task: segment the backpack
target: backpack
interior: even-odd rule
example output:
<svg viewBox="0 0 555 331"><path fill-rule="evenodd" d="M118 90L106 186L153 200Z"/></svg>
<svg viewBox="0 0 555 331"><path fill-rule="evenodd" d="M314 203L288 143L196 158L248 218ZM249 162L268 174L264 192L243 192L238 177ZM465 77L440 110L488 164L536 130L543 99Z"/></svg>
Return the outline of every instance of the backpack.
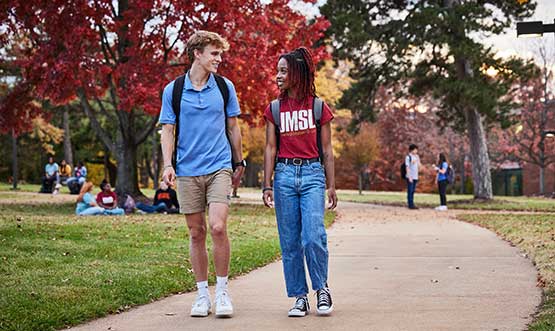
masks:
<svg viewBox="0 0 555 331"><path fill-rule="evenodd" d="M405 161L403 161L400 166L400 171L401 179L406 179L407 174ZM409 162L412 162L412 159L409 153L408 158L409 156Z"/></svg>
<svg viewBox="0 0 555 331"><path fill-rule="evenodd" d="M455 180L454 170L451 165L448 165L447 171L446 174L447 180L449 184L453 184Z"/></svg>
<svg viewBox="0 0 555 331"><path fill-rule="evenodd" d="M179 123L181 107L181 101L186 74L185 74L175 79L172 92L172 107L175 117L174 151L172 157L172 164L175 170L176 169L177 155L177 146L179 134ZM229 99L229 90L227 84L222 76L215 74L213 74L224 102L224 118L226 135L230 147L232 160L231 159L232 168L235 169L235 163L233 159L233 147L228 133L227 114L227 107Z"/></svg>
<svg viewBox="0 0 555 331"><path fill-rule="evenodd" d="M323 109L323 101L317 97L313 97L313 114L317 131L317 146L318 150L319 158L322 163L323 160L323 150L321 140L321 120ZM280 142L280 131L281 127L280 108L280 99L274 99L270 105L271 111L275 126L276 144L276 159L279 150Z"/></svg>

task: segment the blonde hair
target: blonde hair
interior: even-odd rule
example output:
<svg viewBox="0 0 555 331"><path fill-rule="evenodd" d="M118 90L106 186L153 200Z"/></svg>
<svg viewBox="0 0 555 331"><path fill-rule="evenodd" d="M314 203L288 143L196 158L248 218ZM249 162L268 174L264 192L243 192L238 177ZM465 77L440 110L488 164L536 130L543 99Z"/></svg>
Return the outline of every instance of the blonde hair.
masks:
<svg viewBox="0 0 555 331"><path fill-rule="evenodd" d="M189 60L192 65L194 58L194 50L199 50L202 52L207 45L213 45L217 47L221 48L226 52L229 48L229 44L225 38L214 32L206 31L202 30L198 30L189 38L186 44L186 49Z"/></svg>
<svg viewBox="0 0 555 331"><path fill-rule="evenodd" d="M93 186L93 183L89 181L88 181L84 183L77 198L77 202L82 202L84 194L92 190Z"/></svg>

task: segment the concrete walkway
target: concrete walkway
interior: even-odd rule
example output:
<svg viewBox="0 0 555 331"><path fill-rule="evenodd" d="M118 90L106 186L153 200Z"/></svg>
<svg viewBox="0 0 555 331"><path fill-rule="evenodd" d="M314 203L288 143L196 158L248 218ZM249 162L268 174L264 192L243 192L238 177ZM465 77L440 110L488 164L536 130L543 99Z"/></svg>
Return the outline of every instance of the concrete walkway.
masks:
<svg viewBox="0 0 555 331"><path fill-rule="evenodd" d="M339 218L328 232L330 253L330 284L336 309L331 317L319 317L314 314L298 319L288 318L286 314L293 301L285 296L281 262L274 263L229 282L236 313L232 319L216 319L213 314L206 318L192 318L188 315L195 293L178 295L119 314L106 317L72 329L74 330L274 330L310 329L319 330L524 330L541 299L541 292L536 286L536 271L531 262L522 256L518 250L498 238L491 232L476 226L454 220L451 213L441 213L430 210L410 211L406 209L349 203L340 203ZM315 305L315 296L310 294L311 305Z"/></svg>

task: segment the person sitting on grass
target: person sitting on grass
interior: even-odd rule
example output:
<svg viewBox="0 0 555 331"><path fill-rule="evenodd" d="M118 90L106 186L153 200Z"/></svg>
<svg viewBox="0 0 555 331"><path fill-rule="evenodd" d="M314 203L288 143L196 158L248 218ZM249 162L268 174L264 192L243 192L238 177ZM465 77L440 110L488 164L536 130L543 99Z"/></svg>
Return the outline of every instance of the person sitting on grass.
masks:
<svg viewBox="0 0 555 331"><path fill-rule="evenodd" d="M96 197L96 201L100 207L104 207L104 214L109 215L124 215L124 210L118 207L117 197L116 193L112 191L110 183L105 179L100 184L101 193L100 191Z"/></svg>
<svg viewBox="0 0 555 331"><path fill-rule="evenodd" d="M82 186L78 197L77 198L76 214L80 216L96 215L100 215L104 213L104 208L98 206L91 193L94 185L90 182L85 182Z"/></svg>
<svg viewBox="0 0 555 331"><path fill-rule="evenodd" d="M63 159L59 167L59 172L58 181L53 192L53 194L58 194L60 189L62 185L66 184L68 179L71 177L72 171L71 166L67 163L65 159Z"/></svg>
<svg viewBox="0 0 555 331"><path fill-rule="evenodd" d="M79 161L77 165L74 170L74 177L70 177L66 182L66 184L70 190L73 183L77 183L79 186L83 184L86 180L87 174L87 170L82 161Z"/></svg>
<svg viewBox="0 0 555 331"><path fill-rule="evenodd" d="M44 176L42 179L42 185L40 193L52 193L55 184L59 183L59 169L58 164L54 162L54 158L51 156L48 157L48 162L45 166L45 171Z"/></svg>
<svg viewBox="0 0 555 331"><path fill-rule="evenodd" d="M179 213L179 203L178 203L176 191L171 188L162 180L159 184L159 189L155 192L153 205L152 206L142 203L136 204L136 208L146 213L152 213L157 212L162 213L175 214Z"/></svg>

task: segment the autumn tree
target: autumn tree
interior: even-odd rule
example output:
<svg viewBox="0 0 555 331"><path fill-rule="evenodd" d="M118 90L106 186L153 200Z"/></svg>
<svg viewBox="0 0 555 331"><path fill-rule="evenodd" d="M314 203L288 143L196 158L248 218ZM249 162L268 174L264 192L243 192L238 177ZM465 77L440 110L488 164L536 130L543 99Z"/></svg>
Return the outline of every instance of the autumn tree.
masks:
<svg viewBox="0 0 555 331"><path fill-rule="evenodd" d="M378 158L380 149L378 129L375 125L363 124L363 126L358 133L345 135L343 136L345 140L342 142L341 157L341 162L344 162L348 164L352 167L352 171L357 175L358 181L358 186L359 194L362 194L363 184L363 179L373 162Z"/></svg>
<svg viewBox="0 0 555 331"><path fill-rule="evenodd" d="M21 69L22 77L2 101L0 108L0 120L3 133L8 127L21 132L29 122L24 119L35 116L42 110L33 106L32 100L40 98L58 106L78 102L96 135L117 161L117 192L121 197L125 194L140 195L137 179L137 149L150 135L156 123L160 107L160 97L163 87L186 69L187 63L183 51L183 43L194 30L204 29L220 33L230 42L231 48L221 66L221 72L235 83L242 109L257 118L276 91L272 83L275 67L265 64L277 58L280 53L301 45L311 46L320 38L329 23L321 17L310 23L302 14L291 9L286 0L278 0L268 3L256 0L238 1L209 0L205 1L156 1L100 0L77 2L65 0L4 1L0 5L0 22L5 30L0 38L4 45L17 36L24 36L27 42L18 44L21 55L14 60ZM325 48L314 48L315 57L320 60L325 54Z"/></svg>
<svg viewBox="0 0 555 331"><path fill-rule="evenodd" d="M512 25L513 21L529 17L535 8L535 1L520 3L516 1L494 0L490 1L434 0L402 1L358 0L347 1L329 0L320 11L333 23L328 31L336 47L335 58L350 59L354 65L350 75L356 80L352 87L342 96L341 105L353 111L355 123L376 119L375 99L380 87L393 82L404 82L408 93L419 97L429 95L438 100L441 110L438 114L442 121L459 130L466 132L470 147L475 198L492 199L490 167L484 127L488 122L499 122L505 127L511 124L510 111L516 106L511 97L512 88L519 78L524 77L531 71L531 66L517 59L503 59L496 57L492 50L476 40L475 34L499 34ZM484 72L492 66L500 73L493 80Z"/></svg>
<svg viewBox="0 0 555 331"><path fill-rule="evenodd" d="M545 194L545 171L548 166L555 163L555 151L547 146L547 142L550 138L546 133L555 127L555 98L550 88L554 82L554 76L552 58L543 44L538 50L541 59L540 68L540 76L520 85L517 97L522 105L519 112L515 114L516 124L505 130L496 130L496 148L502 155L521 162L525 162L539 167L539 194Z"/></svg>

